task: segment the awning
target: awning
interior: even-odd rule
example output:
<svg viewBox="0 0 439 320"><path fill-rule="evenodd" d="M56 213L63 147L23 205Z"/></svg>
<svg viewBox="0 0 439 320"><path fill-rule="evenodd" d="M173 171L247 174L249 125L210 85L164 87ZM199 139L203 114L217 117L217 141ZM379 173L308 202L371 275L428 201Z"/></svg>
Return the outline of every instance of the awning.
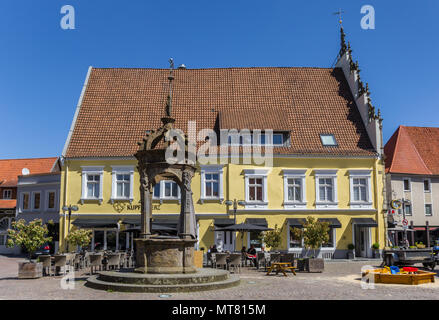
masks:
<svg viewBox="0 0 439 320"><path fill-rule="evenodd" d="M290 227L293 227L302 228L304 223L306 222L306 219L302 218L288 218L287 221L289 223ZM341 228L342 226L340 222L337 218L318 218L318 221L325 222L329 222L330 225L329 226L333 228Z"/></svg>
<svg viewBox="0 0 439 320"><path fill-rule="evenodd" d="M178 223L178 219L171 219L161 218L157 218L152 221L152 227L157 224L169 227L173 227L177 228ZM136 226L140 226L141 222L141 221L140 217L136 218L127 218L122 221L123 224L130 224Z"/></svg>
<svg viewBox="0 0 439 320"><path fill-rule="evenodd" d="M341 228L342 226L340 222L337 218L319 218L318 221L324 222L328 222L330 223L330 227L335 228Z"/></svg>
<svg viewBox="0 0 439 320"><path fill-rule="evenodd" d="M425 231L426 229L426 227L414 227L413 230L418 231ZM439 228L437 227L429 227L430 232L431 231L433 231Z"/></svg>
<svg viewBox="0 0 439 320"><path fill-rule="evenodd" d="M303 218L288 218L287 221L288 222L290 227L295 227L302 228L303 226L303 222L304 224L306 220Z"/></svg>
<svg viewBox="0 0 439 320"><path fill-rule="evenodd" d="M352 220L352 224L355 224L359 226L360 227L378 227L378 225L376 221L371 218L353 218Z"/></svg>
<svg viewBox="0 0 439 320"><path fill-rule="evenodd" d="M222 219L214 219L214 225L217 227L222 227L229 226L235 224L235 223L234 219L220 218Z"/></svg>
<svg viewBox="0 0 439 320"><path fill-rule="evenodd" d="M93 219L81 218L77 218L71 223L77 227L82 228L117 228L118 226L117 224L119 219L117 218L111 218Z"/></svg>
<svg viewBox="0 0 439 320"><path fill-rule="evenodd" d="M264 218L247 218L244 223L251 224L259 226L268 227L268 224L266 219Z"/></svg>
<svg viewBox="0 0 439 320"><path fill-rule="evenodd" d="M395 227L393 228L387 228L387 231L392 231L390 232L395 231L402 232L406 230L404 228L400 227ZM416 230L411 229L407 228L409 229L406 229L407 232L413 232Z"/></svg>

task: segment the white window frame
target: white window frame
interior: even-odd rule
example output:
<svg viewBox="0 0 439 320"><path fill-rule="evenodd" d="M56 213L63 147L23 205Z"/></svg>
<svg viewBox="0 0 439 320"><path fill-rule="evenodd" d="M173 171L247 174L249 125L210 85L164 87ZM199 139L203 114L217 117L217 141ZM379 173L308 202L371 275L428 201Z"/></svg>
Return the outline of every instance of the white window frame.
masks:
<svg viewBox="0 0 439 320"><path fill-rule="evenodd" d="M245 187L245 208L268 208L268 194L267 190L268 188L267 183L267 179L269 171L268 169L244 169ZM254 179L262 178L263 200L261 201L249 201L249 178L256 178Z"/></svg>
<svg viewBox="0 0 439 320"><path fill-rule="evenodd" d="M45 209L48 211L56 211L58 206L59 206L57 194L57 191L54 189L50 189L52 190L46 190L45 195L45 202L46 200ZM49 208L49 197L50 193L54 193L54 208Z"/></svg>
<svg viewBox="0 0 439 320"><path fill-rule="evenodd" d="M134 198L133 194L134 174L134 166L112 166L112 190L110 202L113 204L115 200L129 200L131 205L131 202L132 204ZM117 194L117 175L129 175L130 177L129 196L127 197L118 197Z"/></svg>
<svg viewBox="0 0 439 320"><path fill-rule="evenodd" d="M104 166L82 166L82 183L81 204L83 204L85 200L86 201L98 201L100 205L103 201L103 180ZM88 198L87 193L87 179L88 175L98 175L100 176L99 197L97 198Z"/></svg>
<svg viewBox="0 0 439 320"><path fill-rule="evenodd" d="M411 178L403 178L403 192L411 192L412 188L411 182ZM407 180L409 184L409 189L406 190L405 187L405 181Z"/></svg>
<svg viewBox="0 0 439 320"><path fill-rule="evenodd" d="M425 203L424 206L424 214L426 217L430 217L433 216L433 205L430 203ZM431 214L429 215L426 214L426 207L428 204L431 208Z"/></svg>
<svg viewBox="0 0 439 320"><path fill-rule="evenodd" d="M432 191L431 179L427 178L423 179L423 187L424 193L431 193ZM429 190L425 190L425 181L428 181Z"/></svg>
<svg viewBox="0 0 439 320"><path fill-rule="evenodd" d="M223 166L221 165L204 165L200 167L201 171L200 176L201 180L200 193L200 202L203 203L207 200L217 200L221 203L224 199L223 180ZM205 186L205 174L218 174L218 197L216 197L206 196L205 191L206 193Z"/></svg>
<svg viewBox="0 0 439 320"><path fill-rule="evenodd" d="M373 205L372 198L371 174L371 170L349 170L350 188L350 207L357 209L371 209ZM354 201L354 186L353 179L366 179L367 186L366 187L366 195L367 201Z"/></svg>
<svg viewBox="0 0 439 320"><path fill-rule="evenodd" d="M283 204L285 209L301 209L306 208L307 201L306 200L306 186L305 182L306 174L306 169L297 170L287 169L283 169L284 195L284 200ZM301 179L301 201L290 201L288 198L288 179Z"/></svg>
<svg viewBox="0 0 439 320"><path fill-rule="evenodd" d="M42 192L40 191L32 191L31 204L31 210L34 211L41 211L42 209ZM35 208L35 194L39 194L40 195L40 199L39 208Z"/></svg>
<svg viewBox="0 0 439 320"><path fill-rule="evenodd" d="M32 202L31 193L29 192L21 192L20 198L20 212L27 212L31 211L32 206ZM28 194L28 207L26 210L24 207L24 195Z"/></svg>
<svg viewBox="0 0 439 320"><path fill-rule="evenodd" d="M12 189L4 189L3 192L3 199L5 200L12 199ZM8 198L6 195L8 192L10 195Z"/></svg>
<svg viewBox="0 0 439 320"><path fill-rule="evenodd" d="M181 201L181 191L177 183L177 187L177 197L166 197L165 194L165 189L164 184L167 182L171 182L175 183L177 182L175 182L171 180L162 180L159 182L160 188L160 196L158 197L154 196L154 190L153 193L153 200L160 200L160 203L163 203L163 201L178 201L179 204Z"/></svg>
<svg viewBox="0 0 439 320"><path fill-rule="evenodd" d="M315 175L316 197L316 208L319 209L326 209L330 208L334 209L338 208L337 175L338 169L333 169L335 170L315 170ZM333 187L333 201L320 201L319 180L320 179L332 179Z"/></svg>

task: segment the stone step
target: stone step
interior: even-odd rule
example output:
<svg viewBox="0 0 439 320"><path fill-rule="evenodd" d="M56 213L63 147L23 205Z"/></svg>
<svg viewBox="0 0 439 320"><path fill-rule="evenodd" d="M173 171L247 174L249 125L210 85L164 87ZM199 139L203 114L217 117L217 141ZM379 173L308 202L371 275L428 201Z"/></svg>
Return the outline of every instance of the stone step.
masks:
<svg viewBox="0 0 439 320"><path fill-rule="evenodd" d="M239 285L240 281L239 277L236 275L230 275L228 279L222 281L218 281L205 283L196 283L184 284L164 285L139 284L127 283L122 283L110 282L99 280L97 275L89 278L86 283L86 286L91 288L103 290L110 290L120 292L133 292L156 293L186 292L200 291L227 288Z"/></svg>
<svg viewBox="0 0 439 320"><path fill-rule="evenodd" d="M129 284L150 285L174 285L195 284L217 282L226 281L229 277L229 272L225 270L222 270L207 268L197 269L197 273L181 274L148 274L136 273L132 270L112 271L106 271L98 272L97 280L105 282Z"/></svg>

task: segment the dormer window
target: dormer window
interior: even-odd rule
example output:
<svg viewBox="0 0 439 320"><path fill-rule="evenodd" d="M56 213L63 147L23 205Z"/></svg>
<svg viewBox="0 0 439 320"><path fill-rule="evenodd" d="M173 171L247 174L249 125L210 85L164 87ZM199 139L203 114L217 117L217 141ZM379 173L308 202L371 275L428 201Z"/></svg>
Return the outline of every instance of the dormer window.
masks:
<svg viewBox="0 0 439 320"><path fill-rule="evenodd" d="M337 142L333 134L320 134L320 138L323 146L338 146Z"/></svg>
<svg viewBox="0 0 439 320"><path fill-rule="evenodd" d="M233 132L235 133L229 133L228 140L228 145L259 145L263 146L267 145L278 146L283 146L285 141L284 133L271 133L272 139L272 143L269 143L270 139L270 134L262 132L263 133L257 133L253 132L249 133L248 131L244 133L243 132L239 133Z"/></svg>

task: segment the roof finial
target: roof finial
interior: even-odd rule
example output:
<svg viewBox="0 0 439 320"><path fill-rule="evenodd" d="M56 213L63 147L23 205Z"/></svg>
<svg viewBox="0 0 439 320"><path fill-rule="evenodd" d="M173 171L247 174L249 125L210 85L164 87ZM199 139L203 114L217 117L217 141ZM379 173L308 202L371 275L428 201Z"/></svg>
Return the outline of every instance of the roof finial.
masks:
<svg viewBox="0 0 439 320"><path fill-rule="evenodd" d="M171 117L172 113L172 97L173 89L172 82L174 79L173 73L174 69L174 62L172 58L169 59L170 67L170 74L168 77L168 79L170 83L169 89L169 93L167 98L166 109L166 115L167 117Z"/></svg>
<svg viewBox="0 0 439 320"><path fill-rule="evenodd" d="M339 9L339 11L332 13L335 15L339 15L340 32L341 40L341 46L339 54L340 57L344 55L346 53L347 49L347 47L345 39L345 35L342 24L343 20L342 19L342 13L344 13L345 12L341 9Z"/></svg>

